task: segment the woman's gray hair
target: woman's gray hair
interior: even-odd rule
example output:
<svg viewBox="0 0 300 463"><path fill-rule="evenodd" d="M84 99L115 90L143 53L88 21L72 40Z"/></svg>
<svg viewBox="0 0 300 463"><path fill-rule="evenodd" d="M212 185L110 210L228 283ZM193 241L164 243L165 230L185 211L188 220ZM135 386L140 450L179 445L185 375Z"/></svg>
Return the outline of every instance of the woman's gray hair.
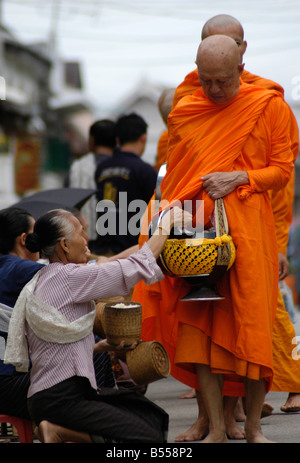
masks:
<svg viewBox="0 0 300 463"><path fill-rule="evenodd" d="M56 245L62 238L70 239L75 229L74 223L70 222L70 217L75 217L71 212L61 209L53 210L57 213L50 219L50 224L57 228L58 232L58 236L55 243L42 247L40 253L42 258L50 258L54 253Z"/></svg>
<svg viewBox="0 0 300 463"><path fill-rule="evenodd" d="M75 230L75 226L74 222L70 220L71 217L76 218L72 212L62 209L56 209L51 211L50 211L38 219L34 227L34 232L28 235L26 239L26 247L32 252L40 252L40 256L48 259L54 254L57 243L63 238L70 239Z"/></svg>

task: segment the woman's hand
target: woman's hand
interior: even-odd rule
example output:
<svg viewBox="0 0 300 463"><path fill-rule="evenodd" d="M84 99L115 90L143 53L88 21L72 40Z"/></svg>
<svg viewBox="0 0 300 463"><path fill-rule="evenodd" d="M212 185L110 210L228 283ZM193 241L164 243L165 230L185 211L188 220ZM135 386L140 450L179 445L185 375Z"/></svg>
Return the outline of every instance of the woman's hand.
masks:
<svg viewBox="0 0 300 463"><path fill-rule="evenodd" d="M113 345L108 342L107 339L103 339L101 340L95 344L94 349L94 354L97 353L106 351L110 351L118 353L119 352L127 352L127 351L135 349L135 348L138 344L138 342L133 343L129 346L125 346L125 342L124 340L118 345Z"/></svg>
<svg viewBox="0 0 300 463"><path fill-rule="evenodd" d="M157 228L161 228L165 233L165 234L169 235L173 227L177 227L182 229L192 227L192 215L190 212L186 211L180 207L176 206L168 210L163 214L160 222Z"/></svg>
<svg viewBox="0 0 300 463"><path fill-rule="evenodd" d="M192 214L188 212L177 206L171 209L164 213L161 220L150 239L148 241L148 245L152 252L155 258L157 259L161 253L173 227L179 227L183 228L188 227L192 225Z"/></svg>

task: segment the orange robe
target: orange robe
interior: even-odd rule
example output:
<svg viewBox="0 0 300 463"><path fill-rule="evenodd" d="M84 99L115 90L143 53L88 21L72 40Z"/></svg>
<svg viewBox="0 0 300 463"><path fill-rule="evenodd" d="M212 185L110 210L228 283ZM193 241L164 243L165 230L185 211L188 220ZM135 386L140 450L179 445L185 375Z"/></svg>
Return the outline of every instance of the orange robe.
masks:
<svg viewBox="0 0 300 463"><path fill-rule="evenodd" d="M187 75L183 81L176 89L173 100L172 107L173 109L177 104L184 96L191 95L200 88L200 83L198 75L198 71L199 70L195 69ZM271 90L276 90L284 96L284 89L277 83L269 79L266 79L251 73L247 70L243 70L242 77L243 82L251 84L265 88ZM292 150L294 154L294 160L298 156L299 150L299 131L296 119L293 113L290 108L291 128L291 136Z"/></svg>
<svg viewBox="0 0 300 463"><path fill-rule="evenodd" d="M173 100L172 105L173 109L181 99L185 96L193 94L200 87L200 83L198 75L198 71L199 70L195 69L188 74L180 85L176 89ZM254 74L253 74L246 70L243 70L242 77L243 82L256 85L271 90L276 90L283 94L284 92L283 88L277 83L271 80L263 78Z"/></svg>
<svg viewBox="0 0 300 463"><path fill-rule="evenodd" d="M272 336L273 356L273 369L274 373L271 391L280 391L300 393L300 368L299 361L295 360L296 355L291 355L297 348L294 343L296 335L294 327L286 310L284 304L280 289L279 288L276 315ZM293 171L290 180L284 189L270 192L271 206L274 214L278 252L286 255L289 235L289 228L292 222L293 214L295 172ZM253 83L269 89L273 88L279 90L283 95L283 89L277 84L272 81L253 75L244 70L243 79L249 83ZM295 162L299 152L299 129L294 115L291 110L290 115L290 130L293 154Z"/></svg>
<svg viewBox="0 0 300 463"><path fill-rule="evenodd" d="M300 366L296 355L291 355L298 348L295 345L296 333L288 313L285 308L283 298L279 289L275 322L274 324L272 340L273 346L273 367L274 371L273 382L271 388L272 391L282 391L300 393ZM274 214L276 229L276 239L278 248L278 252L286 254L289 233L289 229L292 219L294 191L294 170L293 174L285 189L270 192L270 196L272 208Z"/></svg>
<svg viewBox="0 0 300 463"><path fill-rule="evenodd" d="M294 327L285 309L282 296L280 290L278 290L278 301L273 333L273 362L274 374L272 390L292 392L300 392L300 364L292 358L291 352L294 348L292 342L296 335ZM271 205L274 214L276 230L276 240L279 252L286 255L289 233L289 228L291 224L293 215L293 207L295 174L293 172L289 181L285 188L277 191L270 192ZM194 93L200 86L197 68L185 77L184 81L177 87L173 101L173 107L175 107L179 100L184 96ZM284 94L283 88L278 84L272 80L263 78L244 70L242 76L242 81L269 89L274 89ZM290 132L294 161L297 157L299 152L299 131L296 119L292 111L290 110Z"/></svg>
<svg viewBox="0 0 300 463"><path fill-rule="evenodd" d="M179 299L188 292L188 285L183 279L167 277L161 282L147 287L141 283L136 286L132 300L143 303L143 339L157 339L163 343L169 354L172 366L172 375L186 384L197 387L197 380L194 370L188 364L190 360L175 363L177 340L182 338L182 326L193 326L201 331L204 356L214 371L245 376L254 379L265 378L272 381L272 352L271 339L277 299L278 277L278 259L277 250L274 246L275 236L274 221L267 190L284 187L290 176L293 165L288 128L289 124L289 109L276 92L267 91L261 88L242 84L239 93L235 99L225 105L215 105L203 96L202 88L192 96L185 98L178 104L169 117L169 130L168 169L161 186L162 198L169 201L191 199L204 199L207 222L213 210L213 203L202 189L201 175L215 171L248 170L250 184L239 188L224 198L231 235L237 247L236 263L221 281L219 291L226 296L225 301L205 302L183 302ZM256 155L258 142L260 147L260 157ZM140 243L146 237L141 235Z"/></svg>
<svg viewBox="0 0 300 463"><path fill-rule="evenodd" d="M166 162L168 145L168 130L165 130L161 135L158 141L156 161L154 167L157 172L158 172L162 164Z"/></svg>

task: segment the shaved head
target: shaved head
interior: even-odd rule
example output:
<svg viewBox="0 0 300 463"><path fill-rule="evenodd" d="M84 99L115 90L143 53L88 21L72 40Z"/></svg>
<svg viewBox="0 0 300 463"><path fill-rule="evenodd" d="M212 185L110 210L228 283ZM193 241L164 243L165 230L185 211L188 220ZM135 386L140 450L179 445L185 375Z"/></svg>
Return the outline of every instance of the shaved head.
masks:
<svg viewBox="0 0 300 463"><path fill-rule="evenodd" d="M205 95L212 101L218 104L222 104L226 103L236 96L239 90L240 82L240 76L243 69L239 48L234 40L230 37L223 35L212 35L203 40L198 47L196 62L198 69L199 79Z"/></svg>
<svg viewBox="0 0 300 463"><path fill-rule="evenodd" d="M234 27L238 31L241 36L242 40L244 36L244 31L242 26L240 22L235 18L229 15L224 14L220 14L213 17L208 20L204 25L202 31L202 40L206 38L211 35L215 35L214 34L213 30L223 28L223 29L228 28Z"/></svg>
<svg viewBox="0 0 300 463"><path fill-rule="evenodd" d="M244 39L244 31L242 26L240 22L235 18L229 15L224 14L220 14L209 19L204 25L202 29L202 40L203 40L210 36L215 35L225 35L232 38L238 46L240 51L241 61L247 47L247 43Z"/></svg>
<svg viewBox="0 0 300 463"><path fill-rule="evenodd" d="M175 92L175 88L171 88L164 90L160 97L158 101L158 106L161 116L165 123L167 123L167 119L170 112L172 108L173 99Z"/></svg>
<svg viewBox="0 0 300 463"><path fill-rule="evenodd" d="M197 53L196 62L199 69L205 60L206 65L218 63L221 67L230 66L238 66L240 63L240 55L239 50L237 45L233 39L225 35L212 35L203 40L200 44Z"/></svg>

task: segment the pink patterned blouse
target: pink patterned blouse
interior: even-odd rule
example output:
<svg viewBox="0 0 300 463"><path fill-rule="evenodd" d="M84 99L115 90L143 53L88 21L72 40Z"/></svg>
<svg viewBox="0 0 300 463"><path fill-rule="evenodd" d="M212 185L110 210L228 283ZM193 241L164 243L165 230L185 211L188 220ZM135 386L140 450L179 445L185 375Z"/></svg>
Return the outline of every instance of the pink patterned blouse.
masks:
<svg viewBox="0 0 300 463"><path fill-rule="evenodd" d="M127 258L100 265L95 264L83 265L54 263L47 265L41 270L35 289L35 294L37 298L59 310L69 321L73 321L86 314L93 308L91 301L95 299L127 294L138 281L143 280L147 285L161 280L163 275L148 245L144 244L141 250ZM88 378L92 387L97 388L93 363L94 336L92 332L84 338L76 342L60 344L43 341L26 324L26 329L29 343L32 366L31 373L31 383L28 394L28 398L37 392L51 387L58 383L75 375Z"/></svg>

